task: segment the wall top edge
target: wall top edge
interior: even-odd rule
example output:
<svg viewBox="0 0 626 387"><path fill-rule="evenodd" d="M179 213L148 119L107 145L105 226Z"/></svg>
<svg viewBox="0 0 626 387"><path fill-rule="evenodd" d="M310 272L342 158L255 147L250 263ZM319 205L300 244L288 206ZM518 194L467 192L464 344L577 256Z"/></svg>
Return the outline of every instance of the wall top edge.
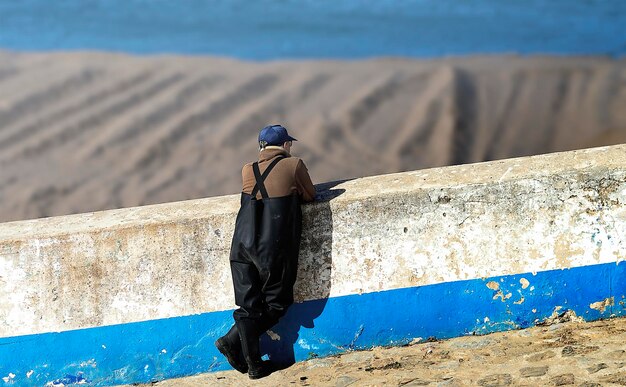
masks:
<svg viewBox="0 0 626 387"><path fill-rule="evenodd" d="M320 202L331 202L331 208L334 203L355 201L377 196L397 195L424 190L455 188L480 184L493 184L509 181L589 171L600 168L609 170L613 169L626 170L626 144L610 146L483 162L364 177L336 182L325 183L317 185ZM110 230L158 224L175 223L236 214L239 206L239 194L231 195L86 213L37 219L0 223L0 242L40 239L70 234L95 232L106 229ZM316 203L305 206L305 211L315 211Z"/></svg>

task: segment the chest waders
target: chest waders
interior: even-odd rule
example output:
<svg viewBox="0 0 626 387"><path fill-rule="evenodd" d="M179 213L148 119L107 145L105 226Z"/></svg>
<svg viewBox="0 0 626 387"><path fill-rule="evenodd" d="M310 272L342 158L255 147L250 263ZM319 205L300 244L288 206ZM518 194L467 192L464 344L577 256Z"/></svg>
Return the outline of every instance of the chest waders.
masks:
<svg viewBox="0 0 626 387"><path fill-rule="evenodd" d="M258 345L260 334L275 325L293 302L293 289L296 278L302 219L299 194L295 193L288 196L269 198L264 182L275 166L284 157L276 157L261 175L257 162L252 165L256 181L252 194L241 193L241 205L237 218L231 248L230 261L236 304L239 308L232 313L240 336L243 355L249 367L248 373L251 378L265 377L267 370L263 368ZM261 199L256 198L257 192L261 193Z"/></svg>

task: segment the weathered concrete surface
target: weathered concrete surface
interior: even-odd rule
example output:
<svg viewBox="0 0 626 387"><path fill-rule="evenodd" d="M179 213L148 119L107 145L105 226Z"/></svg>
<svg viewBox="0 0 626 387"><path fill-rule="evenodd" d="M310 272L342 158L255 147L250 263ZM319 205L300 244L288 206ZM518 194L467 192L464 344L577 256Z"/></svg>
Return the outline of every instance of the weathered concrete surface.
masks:
<svg viewBox="0 0 626 387"><path fill-rule="evenodd" d="M300 301L468 279L623 261L626 255L626 145L363 178L325 186L321 202L305 206L305 224L296 299ZM239 196L228 196L191 201L28 221L0 224L0 336L4 337L123 323L229 309L233 307L228 264L228 252ZM523 295L510 300L523 303Z"/></svg>
<svg viewBox="0 0 626 387"><path fill-rule="evenodd" d="M352 386L480 386L487 387L510 386L572 386L593 387L626 385L626 317L588 323L568 322L516 331L497 333L484 336L469 336L442 341L436 341L395 348L375 348L369 351L357 351L338 356L301 362L258 381L250 381L247 376L234 371L219 372L163 381L152 385L159 387L226 386L331 386L335 387Z"/></svg>

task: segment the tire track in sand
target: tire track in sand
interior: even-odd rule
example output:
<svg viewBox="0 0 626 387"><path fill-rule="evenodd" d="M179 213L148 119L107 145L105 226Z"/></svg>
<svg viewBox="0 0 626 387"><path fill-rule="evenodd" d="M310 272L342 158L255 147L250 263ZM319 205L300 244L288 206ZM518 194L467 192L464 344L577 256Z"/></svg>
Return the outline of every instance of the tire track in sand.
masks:
<svg viewBox="0 0 626 387"><path fill-rule="evenodd" d="M43 139L38 139L19 148L5 152L5 156L12 157L28 157L38 154L51 151L56 146L63 144L67 144L67 140L75 140L77 136L84 136L104 124L112 117L116 117L130 110L137 104L144 103L151 97L163 91L175 83L180 81L185 77L180 73L174 73L156 81L143 90L138 91L128 96L124 95L122 99L71 126L64 127L60 130L54 133L46 133Z"/></svg>
<svg viewBox="0 0 626 387"><path fill-rule="evenodd" d="M102 86L90 91L86 96L80 96L78 102L73 101L69 104L40 117L27 125L19 127L4 136L0 136L0 151L13 146L17 146L19 142L33 137L39 132L58 125L62 125L64 121L72 120L73 116L89 109L90 107L104 103L108 99L117 95L122 95L146 81L152 76L148 73L142 73L123 79L118 82L112 83L106 78L100 82L106 82Z"/></svg>

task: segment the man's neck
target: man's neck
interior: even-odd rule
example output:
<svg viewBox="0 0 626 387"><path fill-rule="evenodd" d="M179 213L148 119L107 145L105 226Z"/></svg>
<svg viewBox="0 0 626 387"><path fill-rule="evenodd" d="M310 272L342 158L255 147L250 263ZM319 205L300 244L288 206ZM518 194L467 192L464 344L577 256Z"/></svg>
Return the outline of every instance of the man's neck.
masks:
<svg viewBox="0 0 626 387"><path fill-rule="evenodd" d="M283 147L274 145L268 145L261 149L261 151L266 150L281 150L286 152L286 151Z"/></svg>

